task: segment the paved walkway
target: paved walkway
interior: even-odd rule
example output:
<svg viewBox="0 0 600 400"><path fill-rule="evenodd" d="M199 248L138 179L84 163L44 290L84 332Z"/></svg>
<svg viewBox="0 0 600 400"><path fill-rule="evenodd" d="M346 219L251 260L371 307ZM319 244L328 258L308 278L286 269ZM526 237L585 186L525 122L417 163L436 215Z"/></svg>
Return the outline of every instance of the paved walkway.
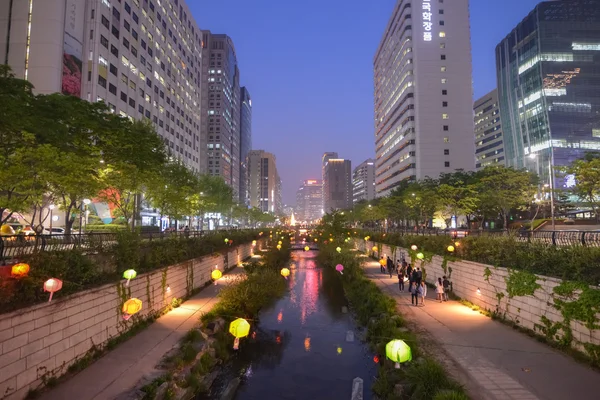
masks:
<svg viewBox="0 0 600 400"><path fill-rule="evenodd" d="M412 307L409 293L399 291L397 277L382 274L377 261L369 261L365 266L366 273L379 287L395 298L400 311L429 333L435 342L443 346L450 358L461 367L471 381L475 381L482 393L470 393L474 399L523 400L554 400L600 398L600 374L526 335L476 312L455 301L440 303L435 301L435 291L429 288L424 307Z"/></svg>
<svg viewBox="0 0 600 400"><path fill-rule="evenodd" d="M222 287L232 281L232 277L241 273L241 269L236 269L220 278L218 285L212 285L204 289L177 308L161 317L146 329L134 337L121 344L81 372L41 396L41 400L114 400L124 393L134 388L144 376L159 372L155 367L166 353L170 351L182 338L185 334L197 324L201 315L210 311L217 302L216 296Z"/></svg>

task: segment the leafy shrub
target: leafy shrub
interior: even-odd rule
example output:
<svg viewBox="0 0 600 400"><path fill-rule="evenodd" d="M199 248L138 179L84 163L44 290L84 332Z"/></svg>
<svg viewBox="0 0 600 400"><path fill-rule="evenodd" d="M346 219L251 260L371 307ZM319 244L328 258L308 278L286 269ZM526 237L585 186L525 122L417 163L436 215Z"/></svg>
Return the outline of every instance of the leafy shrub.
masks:
<svg viewBox="0 0 600 400"><path fill-rule="evenodd" d="M406 377L411 386L411 399L418 400L430 400L439 393L448 389L462 392L462 388L451 380L442 366L431 358L425 358L421 362L413 363L408 369L406 373Z"/></svg>
<svg viewBox="0 0 600 400"><path fill-rule="evenodd" d="M433 397L433 400L469 400L469 399L463 392L457 391L448 390L444 390L439 392Z"/></svg>

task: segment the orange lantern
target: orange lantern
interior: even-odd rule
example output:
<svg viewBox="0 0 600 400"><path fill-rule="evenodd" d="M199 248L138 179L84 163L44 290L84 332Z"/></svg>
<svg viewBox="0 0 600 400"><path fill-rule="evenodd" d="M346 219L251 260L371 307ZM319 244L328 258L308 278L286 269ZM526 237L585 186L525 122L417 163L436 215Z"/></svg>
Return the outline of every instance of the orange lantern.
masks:
<svg viewBox="0 0 600 400"><path fill-rule="evenodd" d="M64 283L60 280L55 278L50 278L44 283L43 287L45 292L50 292L49 303L52 299L54 291L55 292L61 289Z"/></svg>
<svg viewBox="0 0 600 400"><path fill-rule="evenodd" d="M21 277L25 276L29 273L30 269L29 265L25 263L18 263L14 265L13 265L11 269L11 275L15 277Z"/></svg>
<svg viewBox="0 0 600 400"><path fill-rule="evenodd" d="M139 312L142 308L142 301L136 298L131 298L124 303L122 309L123 315L123 319L127 320L131 318L131 316Z"/></svg>

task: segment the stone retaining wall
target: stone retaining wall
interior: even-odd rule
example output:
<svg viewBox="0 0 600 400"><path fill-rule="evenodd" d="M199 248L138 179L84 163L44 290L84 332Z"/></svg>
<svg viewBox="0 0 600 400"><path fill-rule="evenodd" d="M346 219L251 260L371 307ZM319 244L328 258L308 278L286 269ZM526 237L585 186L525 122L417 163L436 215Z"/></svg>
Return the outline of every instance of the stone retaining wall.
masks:
<svg viewBox="0 0 600 400"><path fill-rule="evenodd" d="M216 266L223 271L226 260L229 269L252 255L252 244L244 244L231 249L226 258L222 254L206 256L140 275L126 287L124 280L119 284L109 284L46 303L19 310L11 313L0 315L0 399L23 399L29 390L38 386L43 375L58 376L65 372L69 366L95 346L100 347L110 339L127 331L134 322L122 320L121 310L123 299L133 297L143 301L143 309L137 315L144 317L153 312L161 312L173 299L186 297L192 290L202 287L211 280L211 272ZM260 250L262 243L258 240L256 250Z"/></svg>
<svg viewBox="0 0 600 400"><path fill-rule="evenodd" d="M507 293L507 284L505 278L509 277L511 272L505 268L497 268L488 265L467 261L448 261L444 272L442 256L434 256L431 261L424 264L427 282L433 284L441 277L449 275L454 294L486 310L495 311L523 327L534 330L542 324L541 320L543 315L554 323L563 322L564 318L554 306L554 299L558 297L553 293L553 289L563 282L559 279L538 275L536 281L540 287L532 295L509 297ZM578 321L571 321L570 325L573 337L572 347L585 352L584 344L600 345L600 330L590 330ZM359 250L365 252L369 248L369 255L375 243L362 240L355 240L355 245ZM406 260L410 262L409 250L398 247L396 251L395 259L400 259L402 252L405 256ZM393 255L391 247L384 244L379 251L379 255ZM600 320L600 314L595 317ZM486 281L486 275L490 273ZM562 336L560 329L558 334Z"/></svg>

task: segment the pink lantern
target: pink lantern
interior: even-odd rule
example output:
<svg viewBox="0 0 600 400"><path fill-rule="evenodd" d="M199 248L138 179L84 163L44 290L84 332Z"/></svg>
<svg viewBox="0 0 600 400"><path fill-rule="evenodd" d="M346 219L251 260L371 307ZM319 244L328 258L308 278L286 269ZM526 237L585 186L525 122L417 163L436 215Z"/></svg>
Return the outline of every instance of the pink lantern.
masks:
<svg viewBox="0 0 600 400"><path fill-rule="evenodd" d="M52 299L54 291L55 292L61 289L64 283L60 280L55 278L50 278L44 283L43 287L45 292L50 292L49 303Z"/></svg>
<svg viewBox="0 0 600 400"><path fill-rule="evenodd" d="M336 271L341 272L339 273L343 275L343 271L344 269L343 265L339 264L337 265L336 266Z"/></svg>

